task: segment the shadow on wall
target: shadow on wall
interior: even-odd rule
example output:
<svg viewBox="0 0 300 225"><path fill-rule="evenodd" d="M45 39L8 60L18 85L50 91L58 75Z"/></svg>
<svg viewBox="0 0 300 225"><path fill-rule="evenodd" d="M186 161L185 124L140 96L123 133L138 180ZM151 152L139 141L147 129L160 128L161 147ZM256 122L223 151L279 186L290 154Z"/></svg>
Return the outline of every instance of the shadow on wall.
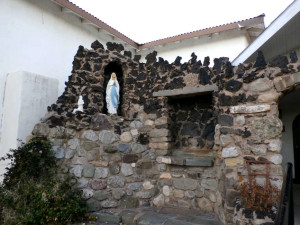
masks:
<svg viewBox="0 0 300 225"><path fill-rule="evenodd" d="M216 118L213 115L213 111L212 94L205 94L207 95L192 96L187 98L171 99L170 98L168 102L170 107L169 111L169 115L173 123L170 129L173 135L175 142L175 148L195 151L202 150L211 150L214 144L214 139Z"/></svg>

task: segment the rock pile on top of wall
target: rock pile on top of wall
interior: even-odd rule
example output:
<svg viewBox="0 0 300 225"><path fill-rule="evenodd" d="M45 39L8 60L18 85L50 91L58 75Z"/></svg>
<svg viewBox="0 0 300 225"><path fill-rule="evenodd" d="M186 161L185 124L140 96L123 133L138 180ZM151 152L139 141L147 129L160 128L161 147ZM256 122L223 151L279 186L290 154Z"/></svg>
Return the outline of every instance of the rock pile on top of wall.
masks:
<svg viewBox="0 0 300 225"><path fill-rule="evenodd" d="M119 44L111 43L107 43L107 50L105 50L102 44L96 41L92 45L93 49L88 50L80 46L74 58L72 74L69 78L64 92L55 103L47 109L54 114L48 120L49 125L54 125L65 126L76 129L81 129L88 126L92 115L99 112L102 114L105 110L104 95L105 97L105 80L107 69L110 63L117 65L122 74L118 74L118 79L121 78L121 107L120 114L126 117L132 118L135 114L133 107L134 104L143 105L145 113L157 113L159 116L167 113L165 98L153 98L152 94L156 91L170 89L178 89L186 87L195 87L201 85L207 85L217 81L216 75L221 73L223 68L232 68L227 58L216 59L213 69L209 68L209 58L207 57L203 65L201 60L197 60L197 56L193 53L190 61L186 63L181 63L179 56L172 64L162 58L156 59L157 52L153 52L146 56L146 63L139 62L140 56L135 56L131 59L131 54L125 51L124 54L119 53L124 49ZM85 115L79 113L75 115L72 112L77 106L79 95L83 95Z"/></svg>

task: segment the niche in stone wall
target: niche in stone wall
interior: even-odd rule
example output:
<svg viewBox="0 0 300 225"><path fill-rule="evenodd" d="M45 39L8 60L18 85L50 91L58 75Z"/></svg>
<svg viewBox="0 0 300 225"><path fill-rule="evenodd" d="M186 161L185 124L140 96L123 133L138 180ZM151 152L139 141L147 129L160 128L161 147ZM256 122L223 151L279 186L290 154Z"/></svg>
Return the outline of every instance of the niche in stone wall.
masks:
<svg viewBox="0 0 300 225"><path fill-rule="evenodd" d="M213 114L212 94L210 93L200 95L191 97L177 98L169 98L169 116L172 120L172 124L169 129L171 130L174 142L174 148L177 149L187 151L202 151L211 150L214 144L215 124L216 120Z"/></svg>
<svg viewBox="0 0 300 225"><path fill-rule="evenodd" d="M108 113L107 110L106 103L105 98L106 100L106 88L109 81L112 73L115 72L117 76L117 78L120 88L120 97L119 95L120 104L118 108L118 115L121 116L123 115L122 108L123 99L124 87L124 80L122 67L118 62L112 61L114 62L111 62L105 67L104 72L104 81L103 86L105 89L103 97L104 97L104 105L102 113L106 114Z"/></svg>

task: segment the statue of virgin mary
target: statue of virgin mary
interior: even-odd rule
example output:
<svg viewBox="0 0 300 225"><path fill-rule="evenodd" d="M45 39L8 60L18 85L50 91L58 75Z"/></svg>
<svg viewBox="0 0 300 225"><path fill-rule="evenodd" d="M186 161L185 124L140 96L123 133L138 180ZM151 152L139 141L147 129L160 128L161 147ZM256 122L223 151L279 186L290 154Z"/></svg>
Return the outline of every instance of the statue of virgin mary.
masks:
<svg viewBox="0 0 300 225"><path fill-rule="evenodd" d="M106 89L106 99L107 109L109 114L117 114L117 111L119 103L119 88L120 90L119 84L117 80L116 73L112 73Z"/></svg>

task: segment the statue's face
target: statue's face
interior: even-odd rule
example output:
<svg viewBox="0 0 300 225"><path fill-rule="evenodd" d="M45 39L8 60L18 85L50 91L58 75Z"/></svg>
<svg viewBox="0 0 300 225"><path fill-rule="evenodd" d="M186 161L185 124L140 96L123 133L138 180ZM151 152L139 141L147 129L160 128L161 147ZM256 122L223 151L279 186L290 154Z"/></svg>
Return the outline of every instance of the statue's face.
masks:
<svg viewBox="0 0 300 225"><path fill-rule="evenodd" d="M116 78L116 74L114 72L112 75L112 80L115 80Z"/></svg>

